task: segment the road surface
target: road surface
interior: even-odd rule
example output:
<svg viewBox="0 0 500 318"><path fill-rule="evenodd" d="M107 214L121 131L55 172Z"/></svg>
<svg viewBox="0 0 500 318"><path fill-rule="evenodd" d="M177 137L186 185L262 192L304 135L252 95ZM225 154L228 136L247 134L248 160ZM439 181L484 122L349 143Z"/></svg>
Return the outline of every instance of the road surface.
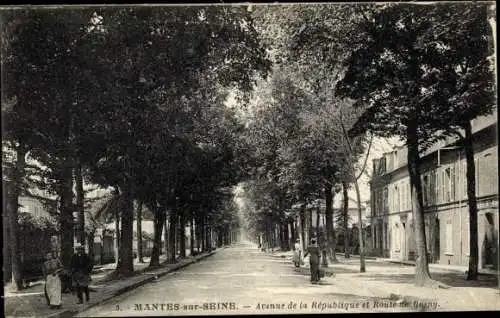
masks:
<svg viewBox="0 0 500 318"><path fill-rule="evenodd" d="M160 278L157 282L147 284L117 297L112 300L78 314L77 317L157 316L176 315L272 314L299 313L332 313L390 311L410 311L406 308L398 308L396 303L388 299L378 299L339 292L339 286L334 287L335 277L324 277L320 285L311 284L307 268L295 269L290 261L270 256L260 251L251 243L241 243L229 248L218 250L216 254L199 262Z"/></svg>

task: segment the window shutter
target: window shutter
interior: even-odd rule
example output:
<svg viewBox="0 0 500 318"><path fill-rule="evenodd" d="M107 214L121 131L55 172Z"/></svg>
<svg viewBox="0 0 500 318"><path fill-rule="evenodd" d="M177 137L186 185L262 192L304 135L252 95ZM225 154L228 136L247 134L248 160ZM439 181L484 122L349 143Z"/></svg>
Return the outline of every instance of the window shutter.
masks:
<svg viewBox="0 0 500 318"><path fill-rule="evenodd" d="M440 172L437 168L435 174L435 194L436 202L434 203L439 203L440 201L440 180L439 176Z"/></svg>
<svg viewBox="0 0 500 318"><path fill-rule="evenodd" d="M467 168L465 159L462 163L462 175L463 179L462 188L462 199L466 199L467 197Z"/></svg>
<svg viewBox="0 0 500 318"><path fill-rule="evenodd" d="M476 196L478 197L480 196L479 189L480 191L479 182L480 182L479 177L479 158L476 158L475 161L475 174L476 192Z"/></svg>
<svg viewBox="0 0 500 318"><path fill-rule="evenodd" d="M450 167L450 191L451 201L453 201L456 199L455 192L455 167L454 165Z"/></svg>

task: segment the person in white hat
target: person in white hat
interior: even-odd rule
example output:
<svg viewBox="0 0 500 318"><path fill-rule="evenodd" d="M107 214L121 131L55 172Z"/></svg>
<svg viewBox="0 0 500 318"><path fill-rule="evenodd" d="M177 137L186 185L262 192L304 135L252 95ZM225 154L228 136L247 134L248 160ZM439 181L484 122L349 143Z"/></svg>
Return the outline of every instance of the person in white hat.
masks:
<svg viewBox="0 0 500 318"><path fill-rule="evenodd" d="M72 258L71 265L72 274L73 282L73 286L75 287L78 299L78 304L83 304L83 293L85 293L87 303L89 300L89 286L91 279L90 275L93 267L93 263L89 256L85 253L85 249L82 245L77 243L75 246L75 253Z"/></svg>

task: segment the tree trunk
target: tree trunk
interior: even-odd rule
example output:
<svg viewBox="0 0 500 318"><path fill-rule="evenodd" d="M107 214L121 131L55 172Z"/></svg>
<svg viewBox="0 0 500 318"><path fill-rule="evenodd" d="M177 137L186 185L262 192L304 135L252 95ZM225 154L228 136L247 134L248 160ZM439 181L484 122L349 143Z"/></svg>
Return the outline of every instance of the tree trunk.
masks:
<svg viewBox="0 0 500 318"><path fill-rule="evenodd" d="M344 250L345 258L350 258L349 249L349 242L348 219L349 214L348 213L349 206L348 187L347 183L344 181L342 181L343 197L343 210L342 214L343 214L342 218L344 231Z"/></svg>
<svg viewBox="0 0 500 318"><path fill-rule="evenodd" d="M162 230L164 226L164 222L165 214L162 208L158 207L155 209L154 224L154 238L152 252L150 262L150 267L156 267L160 265L159 257L160 257L161 244Z"/></svg>
<svg viewBox="0 0 500 318"><path fill-rule="evenodd" d="M195 253L194 246L195 243L194 242L195 237L194 228L194 217L191 216L190 219L190 254L192 257Z"/></svg>
<svg viewBox="0 0 500 318"><path fill-rule="evenodd" d="M202 242L200 234L200 230L201 224L200 218L196 217L195 218L195 239L196 243L197 251L199 254L201 251L201 246Z"/></svg>
<svg viewBox="0 0 500 318"><path fill-rule="evenodd" d="M176 237L177 219L177 212L176 203L174 203L174 207L173 208L170 212L169 231L169 243L168 258L168 262L171 263L175 263L176 261Z"/></svg>
<svg viewBox="0 0 500 318"><path fill-rule="evenodd" d="M26 151L23 146L18 146L16 150L16 162L13 171L12 182L12 186L8 188L7 206L8 222L9 229L8 233L10 236L8 241L10 253L10 261L13 286L14 290L18 291L23 289L21 253L19 241L19 231L18 214L19 204L18 200L21 193L22 180L24 176L26 163L25 162Z"/></svg>
<svg viewBox="0 0 500 318"><path fill-rule="evenodd" d="M4 213L2 214L3 224L2 222L3 234L2 232L3 240L3 254L2 252L3 260L4 273L8 275L4 275L4 283L11 282L12 278L12 273L11 250L11 244L8 243L11 239L10 226L10 217L12 214L11 210L12 208L11 190L12 186L5 184L2 190L4 199L2 204Z"/></svg>
<svg viewBox="0 0 500 318"><path fill-rule="evenodd" d="M470 122L468 121L464 128L465 130L465 142L464 146L466 159L467 169L466 175L467 183L467 191L469 211L469 260L467 276L467 280L477 280L478 276L478 215L478 211L476 193L475 170L474 153L472 135L472 128Z"/></svg>
<svg viewBox="0 0 500 318"><path fill-rule="evenodd" d="M218 247L222 247L223 245L223 234L221 230L219 230L217 234L217 245Z"/></svg>
<svg viewBox="0 0 500 318"><path fill-rule="evenodd" d="M115 213L115 236L114 245L115 263L117 267L118 265L119 256L120 238L120 216L118 208Z"/></svg>
<svg viewBox="0 0 500 318"><path fill-rule="evenodd" d="M326 203L325 214L326 232L327 240L327 251L328 257L331 262L337 263L338 261L336 257L336 253L335 250L336 246L336 242L335 231L333 225L333 190L331 185L325 185L325 199Z"/></svg>
<svg viewBox="0 0 500 318"><path fill-rule="evenodd" d="M164 252L167 257L169 252L168 252L171 248L171 246L169 240L169 235L170 227L168 219L169 221L170 212L167 212L165 216L164 223L164 243L165 241L164 248Z"/></svg>
<svg viewBox="0 0 500 318"><path fill-rule="evenodd" d="M138 262L140 263L144 263L143 257L143 253L142 228L142 214L143 202L139 200L137 210L137 230L136 228L137 236L137 252Z"/></svg>
<svg viewBox="0 0 500 318"><path fill-rule="evenodd" d="M180 222L179 237L180 257L185 259L186 255L186 235L185 231L186 223L185 211L182 211L180 215Z"/></svg>
<svg viewBox="0 0 500 318"><path fill-rule="evenodd" d="M305 212L306 204L303 204L301 207L299 214L299 227L300 231L299 233L301 245L304 252L304 254L307 249L308 243L307 245L305 234Z"/></svg>
<svg viewBox="0 0 500 318"><path fill-rule="evenodd" d="M290 230L289 225L291 224L287 221L286 223L281 226L282 227L283 237L283 249L287 251L291 250L290 249ZM238 237L237 233L236 236L237 237Z"/></svg>
<svg viewBox="0 0 500 318"><path fill-rule="evenodd" d="M415 278L415 284L418 286L430 285L432 282L428 265L424 215L423 204L421 179L420 170L420 156L419 156L417 128L413 121L410 120L407 130L407 143L408 151L407 155L408 167L410 177L411 197L412 209L415 229L416 245L418 256L416 261Z"/></svg>
<svg viewBox="0 0 500 318"><path fill-rule="evenodd" d="M119 275L130 276L134 273L133 258L133 221L134 217L133 198L130 191L130 186L128 183L123 190L123 205L121 219L121 226L119 248L119 257L116 271Z"/></svg>
<svg viewBox="0 0 500 318"><path fill-rule="evenodd" d="M176 243L175 247L176 259L180 253L180 217L179 215L176 219L176 223L175 234L176 239L175 243ZM179 213L179 210L177 210L178 212L176 213Z"/></svg>
<svg viewBox="0 0 500 318"><path fill-rule="evenodd" d="M364 245L363 228L362 216L361 199L359 187L358 182L356 179L354 182L357 199L358 210L359 234L359 244L360 266L360 271L361 273L366 272L365 259Z"/></svg>
<svg viewBox="0 0 500 318"><path fill-rule="evenodd" d="M316 209L315 230L315 234L318 239L319 239L320 235L320 206L318 205Z"/></svg>
<svg viewBox="0 0 500 318"><path fill-rule="evenodd" d="M95 262L95 254L94 243L95 231L93 231L86 236L87 238L88 249L89 253L88 254L94 264Z"/></svg>
<svg viewBox="0 0 500 318"><path fill-rule="evenodd" d="M309 242L314 236L313 224L312 215L312 208L310 208L308 212L308 232Z"/></svg>
<svg viewBox="0 0 500 318"><path fill-rule="evenodd" d="M205 219L204 217L200 217L200 227L199 232L201 244L201 251L204 252L206 251L207 246L206 242L205 229Z"/></svg>
<svg viewBox="0 0 500 318"><path fill-rule="evenodd" d="M73 253L74 240L73 199L73 165L70 158L65 158L62 168L60 167L62 174L61 184L59 196L60 196L60 205L61 243L61 262L65 268L70 267L71 260Z"/></svg>
<svg viewBox="0 0 500 318"><path fill-rule="evenodd" d="M206 247L207 251L210 251L211 249L211 241L210 237L211 229L209 225L207 224L205 227L205 235ZM209 222L204 222L207 223ZM227 235L226 238L227 240Z"/></svg>
<svg viewBox="0 0 500 318"><path fill-rule="evenodd" d="M76 165L74 169L75 173L76 193L76 209L78 213L77 235L78 241L82 246L85 246L85 224L84 201L84 192L83 185L82 168L81 164L79 160L77 160Z"/></svg>

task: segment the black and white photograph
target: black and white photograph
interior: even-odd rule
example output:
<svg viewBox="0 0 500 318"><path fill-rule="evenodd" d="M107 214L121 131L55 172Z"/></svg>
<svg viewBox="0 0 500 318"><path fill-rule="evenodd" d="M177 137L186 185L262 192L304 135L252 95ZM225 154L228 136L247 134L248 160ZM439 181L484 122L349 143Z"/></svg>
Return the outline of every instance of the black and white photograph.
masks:
<svg viewBox="0 0 500 318"><path fill-rule="evenodd" d="M500 311L500 250L498 188L497 68L496 3L483 1L413 2L191 3L165 4L31 5L0 5L1 45L2 206L4 317L117 317L447 312L470 311Z"/></svg>

